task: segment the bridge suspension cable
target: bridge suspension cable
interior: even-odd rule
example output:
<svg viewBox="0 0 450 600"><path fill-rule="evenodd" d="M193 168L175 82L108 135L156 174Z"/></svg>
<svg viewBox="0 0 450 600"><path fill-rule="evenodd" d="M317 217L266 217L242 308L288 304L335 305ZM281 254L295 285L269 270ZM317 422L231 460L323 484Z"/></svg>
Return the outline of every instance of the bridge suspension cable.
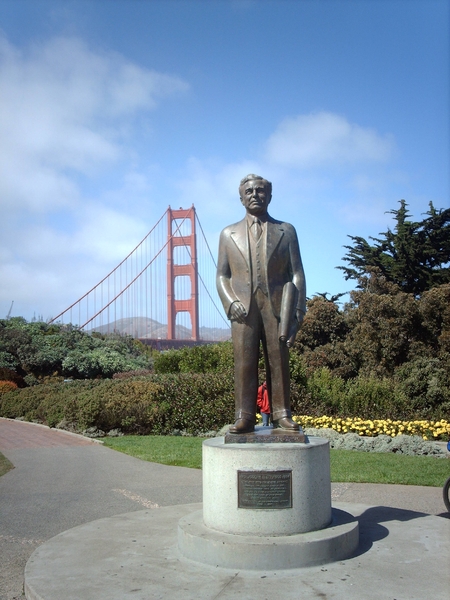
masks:
<svg viewBox="0 0 450 600"><path fill-rule="evenodd" d="M198 313L195 317L199 325L199 339L205 341L218 341L230 338L230 328L221 308L215 284L216 263L193 205L189 211L171 211L170 207L136 247L98 283L66 309L49 322L68 322L80 328L103 333L125 333L146 341L166 338L170 307L167 298L172 285L176 305L182 309L177 312L175 325L176 339L185 340L195 339L193 312L187 314L183 307L188 305L193 291L192 277L185 277L187 270L176 266L179 275L170 283L168 274L169 252L173 255L172 260L177 266L194 262L189 230L190 221L193 217L201 232L201 236L196 236L196 250L198 258L194 257L196 273L199 283L197 309ZM167 222L172 214L186 216L174 220L173 230L166 236Z"/></svg>

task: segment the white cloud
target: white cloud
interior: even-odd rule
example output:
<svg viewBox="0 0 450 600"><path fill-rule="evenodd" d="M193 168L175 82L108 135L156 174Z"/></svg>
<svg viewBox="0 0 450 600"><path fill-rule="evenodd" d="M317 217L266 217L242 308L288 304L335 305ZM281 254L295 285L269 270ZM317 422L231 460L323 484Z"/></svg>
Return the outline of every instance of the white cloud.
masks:
<svg viewBox="0 0 450 600"><path fill-rule="evenodd" d="M129 252L147 231L149 224L136 206L148 193L153 166L140 171L133 153L133 136L140 117L156 109L162 98L188 89L187 83L178 78L146 69L130 62L117 53L92 50L81 39L60 37L19 50L0 35L0 202L2 214L0 221L0 301L5 306L15 299L14 313L30 318L35 310L47 316L63 308L96 283Z"/></svg>
<svg viewBox="0 0 450 600"><path fill-rule="evenodd" d="M273 134L269 138L266 144L266 161L290 168L306 169L323 166L331 166L351 165L367 162L384 162L392 156L394 149L393 137L389 134L382 136L372 129L353 124L343 117L338 115L326 112L313 113L284 119Z"/></svg>
<svg viewBox="0 0 450 600"><path fill-rule="evenodd" d="M322 206L329 213L333 213L337 219L349 224L362 221L375 222L382 220L386 204L385 192L392 175L390 164L395 152L395 142L391 135L380 135L374 129L352 124L343 117L327 111L284 119L262 145L259 159L226 164L217 160L202 160L192 157L188 160L185 174L178 184L180 192L180 205L189 206L194 203L203 221L226 224L241 218L243 210L238 197L239 180L248 173L257 173L274 182L273 201L270 211L275 216L294 219L300 212Z"/></svg>
<svg viewBox="0 0 450 600"><path fill-rule="evenodd" d="M95 256L96 261L100 263L115 266L130 252L145 235L150 227L146 228L143 220L100 205L93 205L86 208L83 214L83 218L73 237L71 244L71 251L75 254L79 253L89 257ZM103 272L102 276L107 274Z"/></svg>
<svg viewBox="0 0 450 600"><path fill-rule="evenodd" d="M94 204L85 209L80 217L74 222L72 231L61 231L47 223L36 223L19 227L5 233L0 246L0 274L3 284L0 289L0 301L32 299L35 308L46 306L52 311L65 308L64 301L71 303L99 281L131 251L147 232L145 223L141 220L106 207Z"/></svg>
<svg viewBox="0 0 450 600"><path fill-rule="evenodd" d="M362 220L374 221L376 212L380 212L377 221L383 219L385 192L392 175L390 164L395 152L395 142L391 135L381 135L374 129L352 124L344 117L328 112L320 112L284 119L262 145L259 160L244 160L239 163L224 163L217 160L201 160L192 156L187 163L185 173L178 184L180 203L185 207L194 203L203 221L226 224L242 217L242 209L238 196L239 180L248 173L257 173L274 182L273 199L271 211L275 217L279 215L290 218L302 211L324 203L327 212L333 212L337 218L349 223Z"/></svg>
<svg viewBox="0 0 450 600"><path fill-rule="evenodd" d="M35 44L27 51L18 51L4 38L0 38L0 161L3 166L0 184L2 203L42 210L76 202L77 196L74 174L91 176L103 167L112 165L124 154L123 142L130 125L129 119L139 111L153 110L163 96L187 89L187 84L180 79L145 69L129 62L117 53L102 53L91 51L83 41L73 38L56 38L42 45Z"/></svg>

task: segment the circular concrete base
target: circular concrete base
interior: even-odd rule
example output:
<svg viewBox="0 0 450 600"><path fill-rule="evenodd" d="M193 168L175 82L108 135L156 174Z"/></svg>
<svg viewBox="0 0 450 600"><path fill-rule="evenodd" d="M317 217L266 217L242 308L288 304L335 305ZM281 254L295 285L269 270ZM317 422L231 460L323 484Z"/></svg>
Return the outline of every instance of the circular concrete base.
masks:
<svg viewBox="0 0 450 600"><path fill-rule="evenodd" d="M404 510L339 503L338 508L360 517L360 545L354 557L324 565L293 569L250 571L239 568L232 570L204 565L182 558L177 547L177 527L181 518L201 509L201 504L176 506L138 511L97 520L69 530L47 541L32 554L25 568L25 593L28 600L144 600L163 598L167 600L212 600L219 597L223 600L253 600L257 598L282 598L286 600L315 600L319 597L352 600L371 598L393 598L415 600L431 597L435 600L448 600L448 579L450 520Z"/></svg>
<svg viewBox="0 0 450 600"><path fill-rule="evenodd" d="M181 519L178 526L178 547L183 556L197 562L223 568L257 570L280 569L292 569L345 559L354 554L359 544L358 522L351 514L334 508L330 526L322 530L286 536L273 536L269 537L227 534L207 528L204 524L202 511L198 511Z"/></svg>

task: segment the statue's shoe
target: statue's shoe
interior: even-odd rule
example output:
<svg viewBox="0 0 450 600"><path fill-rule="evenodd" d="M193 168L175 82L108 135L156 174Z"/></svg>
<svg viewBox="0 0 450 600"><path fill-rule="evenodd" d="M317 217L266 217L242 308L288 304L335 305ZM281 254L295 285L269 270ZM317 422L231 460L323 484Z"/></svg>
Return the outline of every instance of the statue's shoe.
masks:
<svg viewBox="0 0 450 600"><path fill-rule="evenodd" d="M283 417L283 418L276 420L273 421L273 428L276 429L278 428L281 429L294 432L295 431L299 431L299 425L290 418L288 417Z"/></svg>
<svg viewBox="0 0 450 600"><path fill-rule="evenodd" d="M237 419L233 426L232 424L229 429L229 433L233 433L237 434L248 433L253 432L255 427L254 421L240 418L242 419Z"/></svg>

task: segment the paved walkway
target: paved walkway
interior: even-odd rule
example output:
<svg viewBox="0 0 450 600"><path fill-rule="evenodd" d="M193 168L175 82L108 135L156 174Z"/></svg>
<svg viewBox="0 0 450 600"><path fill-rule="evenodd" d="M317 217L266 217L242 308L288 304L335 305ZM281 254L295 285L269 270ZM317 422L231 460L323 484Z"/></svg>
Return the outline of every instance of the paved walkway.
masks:
<svg viewBox="0 0 450 600"><path fill-rule="evenodd" d="M101 518L139 510L189 503L202 502L201 470L165 466L139 460L107 448L80 436L27 423L0 418L0 450L16 467L0 478L0 600L23 600L23 575L26 562L36 547L56 535L71 528Z"/></svg>
<svg viewBox="0 0 450 600"><path fill-rule="evenodd" d="M4 453L10 450L18 449L72 447L87 446L97 443L80 435L71 435L64 431L56 430L34 424L25 423L21 421L12 420L0 418L0 450Z"/></svg>
<svg viewBox="0 0 450 600"><path fill-rule="evenodd" d="M139 510L202 502L201 471L145 462L114 451L83 437L37 425L0 418L0 450L16 467L0 479L0 600L17 600L22 597L24 568L29 557L36 547L61 532L96 519ZM332 485L332 496L334 501L395 508L448 517L443 504L441 488L342 483Z"/></svg>

